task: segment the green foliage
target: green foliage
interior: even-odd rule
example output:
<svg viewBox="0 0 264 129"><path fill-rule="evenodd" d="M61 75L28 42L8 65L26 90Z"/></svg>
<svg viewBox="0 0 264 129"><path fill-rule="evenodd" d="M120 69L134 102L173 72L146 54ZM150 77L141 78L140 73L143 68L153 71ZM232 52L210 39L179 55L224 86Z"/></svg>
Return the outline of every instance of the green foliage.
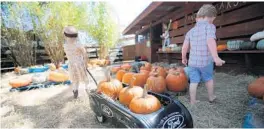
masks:
<svg viewBox="0 0 264 129"><path fill-rule="evenodd" d="M119 36L117 23L114 21L113 16L111 13L111 10L108 4L104 2L99 2L95 4L95 6L91 9L90 14L91 18L90 19L90 23L91 25L89 30L88 31L91 36L97 41L100 47L100 58L106 58L106 57L108 54L108 50L116 44Z"/></svg>
<svg viewBox="0 0 264 129"><path fill-rule="evenodd" d="M36 64L36 62L35 55L36 57L34 46L32 35L32 32L28 31L25 31L23 25L23 17L21 12L25 11L25 3L18 3L20 4L5 2L6 3L1 3L1 5L4 9L4 5L5 6L7 10L6 10L9 14L5 20L3 14L2 13L1 19L2 23L1 24L1 40L5 42L5 44L1 44L8 47L9 49L10 54L9 56L13 61L16 66L21 66L25 67L30 66ZM10 28L3 23L5 23L10 24L12 28Z"/></svg>
<svg viewBox="0 0 264 129"><path fill-rule="evenodd" d="M34 31L41 39L44 43L46 52L47 52L51 59L53 63L57 64L64 61L64 53L63 46L64 40L63 29L65 26L72 25L76 27L77 29L87 31L89 28L88 17L89 17L87 9L87 4L83 3L77 5L77 3L73 2L49 2L44 4L40 4L38 1L37 3L29 5L28 7L30 10L32 18L33 17L35 17L39 20L35 21L34 20L35 27Z"/></svg>

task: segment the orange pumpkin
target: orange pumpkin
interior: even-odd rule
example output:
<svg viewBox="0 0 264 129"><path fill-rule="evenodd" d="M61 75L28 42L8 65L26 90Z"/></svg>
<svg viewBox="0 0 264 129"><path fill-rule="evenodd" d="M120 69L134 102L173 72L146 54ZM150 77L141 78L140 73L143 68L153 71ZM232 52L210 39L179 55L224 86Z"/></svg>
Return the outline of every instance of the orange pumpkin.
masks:
<svg viewBox="0 0 264 129"><path fill-rule="evenodd" d="M146 88L147 86L144 87L144 92L142 96L138 97L134 97L131 101L129 105L129 109L134 113L141 114L149 114L157 111L161 108L161 104L160 102L155 96L147 94L147 88Z"/></svg>
<svg viewBox="0 0 264 129"><path fill-rule="evenodd" d="M180 72L182 71L175 69L177 70L171 70L167 76L166 79L167 88L171 91L177 92L184 91L186 89L188 82L187 76L186 76L184 72Z"/></svg>
<svg viewBox="0 0 264 129"><path fill-rule="evenodd" d="M144 70L140 70L140 73L143 73L147 76L149 76L150 71Z"/></svg>
<svg viewBox="0 0 264 129"><path fill-rule="evenodd" d="M152 91L156 93L162 93L166 91L166 83L165 78L159 75L158 75L157 71L155 74L150 76L147 80L146 85L147 83L147 89Z"/></svg>
<svg viewBox="0 0 264 129"><path fill-rule="evenodd" d="M140 70L144 70L151 71L152 67L151 63L146 62L144 67L143 65L140 69Z"/></svg>
<svg viewBox="0 0 264 129"><path fill-rule="evenodd" d="M227 44L221 44L217 46L217 51L222 51L227 50Z"/></svg>
<svg viewBox="0 0 264 129"><path fill-rule="evenodd" d="M139 86L143 87L146 83L148 76L147 74L141 73L136 73L132 75L134 76L133 77L136 79L134 81L132 78L131 85L135 86Z"/></svg>
<svg viewBox="0 0 264 129"><path fill-rule="evenodd" d="M251 83L248 87L248 91L251 96L255 97L260 98L264 96L264 77L261 77L257 79Z"/></svg>
<svg viewBox="0 0 264 129"><path fill-rule="evenodd" d="M172 51L170 47L169 49L168 47L164 50L167 52L171 52Z"/></svg>
<svg viewBox="0 0 264 129"><path fill-rule="evenodd" d="M174 21L172 24L172 29L178 29L178 21Z"/></svg>
<svg viewBox="0 0 264 129"><path fill-rule="evenodd" d="M120 92L119 95L119 99L120 103L124 105L129 106L129 105L131 101L134 97L139 97L143 95L143 89L142 87L129 85L128 87L124 87ZM134 77L133 79L135 79Z"/></svg>
<svg viewBox="0 0 264 129"><path fill-rule="evenodd" d="M109 74L108 76L107 74L107 80L103 81L101 81L98 85L98 89L96 90L100 93L102 93L114 99L118 99L116 98L120 95L119 94L123 87L122 83L119 80L115 79L111 79Z"/></svg>
<svg viewBox="0 0 264 129"><path fill-rule="evenodd" d="M120 71L119 69L116 75L116 79L120 81L122 81L123 77L126 72L126 71L121 69Z"/></svg>
<svg viewBox="0 0 264 129"><path fill-rule="evenodd" d="M122 81L125 85L126 84L130 85L132 77L133 77L134 73L130 72L127 72L129 73L125 73L123 76Z"/></svg>
<svg viewBox="0 0 264 129"><path fill-rule="evenodd" d="M9 85L14 88L23 87L23 86L27 86L32 82L32 78L17 78L9 81Z"/></svg>
<svg viewBox="0 0 264 129"><path fill-rule="evenodd" d="M129 64L127 63L122 65L121 64L121 68L128 71L129 70L131 69L129 68L133 67Z"/></svg>
<svg viewBox="0 0 264 129"><path fill-rule="evenodd" d="M158 73L158 75L163 77L166 78L167 74L166 70L162 67L161 66L157 66L153 69L152 70L150 73L150 75L156 75L154 74Z"/></svg>
<svg viewBox="0 0 264 129"><path fill-rule="evenodd" d="M48 76L48 80L55 82L64 82L68 80L69 80L69 76L67 74L59 72L51 71Z"/></svg>
<svg viewBox="0 0 264 129"><path fill-rule="evenodd" d="M117 66L111 68L111 72L115 74L116 73L120 70L121 70L121 67Z"/></svg>

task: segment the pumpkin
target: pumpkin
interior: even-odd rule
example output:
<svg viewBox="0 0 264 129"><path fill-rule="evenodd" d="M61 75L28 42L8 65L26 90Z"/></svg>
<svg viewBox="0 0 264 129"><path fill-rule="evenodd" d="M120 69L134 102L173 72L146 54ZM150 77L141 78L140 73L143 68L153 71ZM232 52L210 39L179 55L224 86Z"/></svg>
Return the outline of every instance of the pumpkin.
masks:
<svg viewBox="0 0 264 129"><path fill-rule="evenodd" d="M124 87L120 92L119 95L119 99L120 103L124 105L129 106L129 105L131 101L134 97L139 97L143 95L143 89L142 87L129 85L128 87ZM134 77L133 79L135 79Z"/></svg>
<svg viewBox="0 0 264 129"><path fill-rule="evenodd" d="M250 84L248 87L248 92L251 96L255 97L260 98L264 95L264 77L261 77L257 79L251 83Z"/></svg>
<svg viewBox="0 0 264 129"><path fill-rule="evenodd" d="M117 66L111 68L111 72L115 74L116 73L120 70L121 70L121 67Z"/></svg>
<svg viewBox="0 0 264 129"><path fill-rule="evenodd" d="M146 66L142 66L140 69L140 70L144 70L151 71L152 67L151 63L146 62L144 65Z"/></svg>
<svg viewBox="0 0 264 129"><path fill-rule="evenodd" d="M140 73L134 73L133 76L134 79L135 77L134 81L132 78L131 85L135 86L139 86L143 87L146 83L148 76L148 74Z"/></svg>
<svg viewBox="0 0 264 129"><path fill-rule="evenodd" d="M240 49L243 50L249 50L254 49L256 45L255 42L242 42L240 46Z"/></svg>
<svg viewBox="0 0 264 129"><path fill-rule="evenodd" d="M51 71L48 76L48 80L50 81L57 82L64 82L68 80L69 80L69 78L68 74L60 72Z"/></svg>
<svg viewBox="0 0 264 129"><path fill-rule="evenodd" d="M146 87L148 86L145 86L144 89L144 94L143 92L142 96L138 97L134 97L131 101L129 105L129 110L130 108L131 112L139 114L149 114L157 111L161 108L161 104L160 102L155 96L147 94L147 89Z"/></svg>
<svg viewBox="0 0 264 129"><path fill-rule="evenodd" d="M127 71L120 69L122 70L118 70L118 72L116 74L116 79L120 81L122 81L123 77L126 72Z"/></svg>
<svg viewBox="0 0 264 129"><path fill-rule="evenodd" d="M178 29L178 21L174 21L172 24L172 29Z"/></svg>
<svg viewBox="0 0 264 129"><path fill-rule="evenodd" d="M53 64L48 64L48 66L51 71L55 71L57 69L56 66L52 63Z"/></svg>
<svg viewBox="0 0 264 129"><path fill-rule="evenodd" d="M223 51L227 50L227 45L225 44L221 44L217 46L217 51Z"/></svg>
<svg viewBox="0 0 264 129"><path fill-rule="evenodd" d="M150 71L146 70L140 70L140 73L143 73L147 76L149 76Z"/></svg>
<svg viewBox="0 0 264 129"><path fill-rule="evenodd" d="M166 78L167 74L166 70L162 67L160 66L155 66L154 69L153 68L149 75L156 75L154 74L158 73L158 75L163 77Z"/></svg>
<svg viewBox="0 0 264 129"><path fill-rule="evenodd" d="M264 31L259 31L261 32L258 32L254 34L250 37L250 41L256 41L262 39L264 39Z"/></svg>
<svg viewBox="0 0 264 129"><path fill-rule="evenodd" d="M162 93L166 91L166 83L165 78L161 76L156 72L155 74L150 76L147 80L146 85L147 83L147 89L152 91L156 93Z"/></svg>
<svg viewBox="0 0 264 129"><path fill-rule="evenodd" d="M241 43L245 41L241 40L229 40L231 41L227 41L227 49L231 51L236 50L240 50Z"/></svg>
<svg viewBox="0 0 264 129"><path fill-rule="evenodd" d="M13 88L17 88L27 86L32 82L32 78L17 78L9 81L9 85Z"/></svg>
<svg viewBox="0 0 264 129"><path fill-rule="evenodd" d="M128 71L129 70L131 69L129 68L133 67L129 64L127 63L122 65L121 64L121 68Z"/></svg>
<svg viewBox="0 0 264 129"><path fill-rule="evenodd" d="M47 79L47 77L45 73L36 73L38 74L34 74L32 78L32 82L35 83L42 83L46 81Z"/></svg>
<svg viewBox="0 0 264 129"><path fill-rule="evenodd" d="M171 52L172 51L171 48L168 47L164 50L167 52Z"/></svg>
<svg viewBox="0 0 264 129"><path fill-rule="evenodd" d="M258 50L264 50L264 39L263 39L259 41L258 40L256 47Z"/></svg>
<svg viewBox="0 0 264 129"><path fill-rule="evenodd" d="M105 76L107 76L107 79L103 81L101 81L98 85L98 89L96 90L100 93L102 93L114 99L117 99L119 95L119 94L123 87L122 83L118 80L116 79L112 79L109 74ZM108 73L110 73L109 70Z"/></svg>
<svg viewBox="0 0 264 129"><path fill-rule="evenodd" d="M123 83L126 84L130 85L132 77L133 77L134 73L130 72L128 72L124 74L122 80Z"/></svg>
<svg viewBox="0 0 264 129"><path fill-rule="evenodd" d="M184 72L184 69L183 72L179 70L175 69L176 70L171 70L167 76L166 79L167 88L171 91L177 92L184 91L186 88L188 83L188 79Z"/></svg>

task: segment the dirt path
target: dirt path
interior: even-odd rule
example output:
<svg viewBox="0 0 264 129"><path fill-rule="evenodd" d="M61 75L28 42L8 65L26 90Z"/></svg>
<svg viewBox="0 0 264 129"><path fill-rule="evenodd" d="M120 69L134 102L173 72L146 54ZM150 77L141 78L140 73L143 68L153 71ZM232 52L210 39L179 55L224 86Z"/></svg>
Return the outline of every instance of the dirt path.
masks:
<svg viewBox="0 0 264 129"><path fill-rule="evenodd" d="M24 127L33 128L99 128L114 127L108 123L104 124L101 124L97 122L91 109L90 109L88 97L85 93L82 86L80 88L79 99L73 99L71 89L69 86L62 85L50 88L33 90L24 92L9 92L8 80L12 77L17 76L11 73L2 76L1 85L1 127L6 128L20 128ZM103 79L100 68L97 70L93 70L92 72L97 80ZM90 85L94 87L96 85Z"/></svg>
<svg viewBox="0 0 264 129"><path fill-rule="evenodd" d="M7 85L10 78L17 76L11 73L5 75L2 75L1 86L1 127L6 128L20 128L24 127L31 128L90 128L111 128L115 127L109 123L99 124L96 120L94 114L90 108L88 99L82 87L80 87L80 95L77 100L73 99L71 89L69 86L62 85L50 88L33 90L24 92L9 92L10 86ZM194 106L189 105L188 100L188 94L181 96L178 98L191 112L194 122L195 128L241 128L244 116L246 111L249 98L247 91L247 85L255 78L251 76L245 75L232 76L231 74L217 73L215 76L216 81L215 88L216 94L218 98L215 104L208 103L207 98L207 93L206 89L202 84L198 89L197 98L201 100L201 102ZM99 81L104 78L103 76L102 69L96 69L91 71L95 78ZM90 86L96 87L94 84Z"/></svg>

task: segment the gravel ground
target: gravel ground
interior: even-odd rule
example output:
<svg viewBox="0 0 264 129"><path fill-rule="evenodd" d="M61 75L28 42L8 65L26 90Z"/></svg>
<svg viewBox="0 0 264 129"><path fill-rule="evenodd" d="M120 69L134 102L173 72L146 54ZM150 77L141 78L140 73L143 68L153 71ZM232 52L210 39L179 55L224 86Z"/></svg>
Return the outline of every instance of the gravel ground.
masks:
<svg viewBox="0 0 264 129"><path fill-rule="evenodd" d="M7 82L12 78L16 77L16 75L12 73L7 73L2 75L1 86L1 127L4 128L20 128L24 127L31 128L105 128L113 128L114 125L107 123L101 124L96 121L94 114L90 108L88 99L81 85L78 99L73 99L71 89L69 86L61 85L54 87L43 89L39 89L22 92L9 92L10 87ZM215 90L217 97L216 103L210 104L207 100L207 92L204 85L200 85L198 88L197 98L202 101L193 106L189 105L189 99L188 94L178 97L178 98L191 112L194 122L194 126L197 128L241 128L244 116L247 109L249 98L246 87L255 77L247 75L241 75L233 76L229 74L221 73L216 73L215 78L216 82L215 85ZM104 76L100 67L95 69L91 70L92 73L98 81L102 80ZM95 84L90 84L95 89Z"/></svg>

